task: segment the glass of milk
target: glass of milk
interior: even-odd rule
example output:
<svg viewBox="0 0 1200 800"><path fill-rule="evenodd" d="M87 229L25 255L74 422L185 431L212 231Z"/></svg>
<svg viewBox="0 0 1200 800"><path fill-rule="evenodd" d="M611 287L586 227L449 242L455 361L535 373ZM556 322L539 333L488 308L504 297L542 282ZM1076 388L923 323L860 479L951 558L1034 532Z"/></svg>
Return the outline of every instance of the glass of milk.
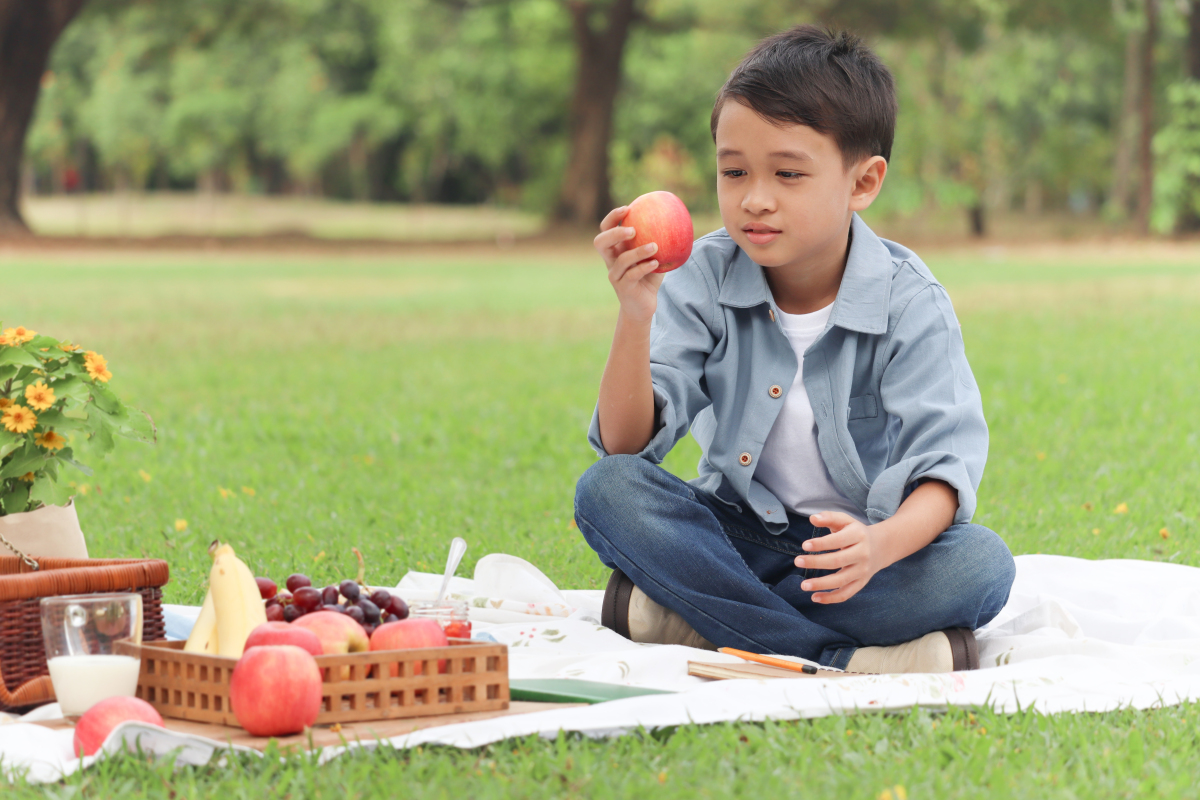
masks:
<svg viewBox="0 0 1200 800"><path fill-rule="evenodd" d="M124 641L140 644L142 639L142 596L136 593L115 593L49 597L41 599L40 610L45 649L52 683L64 716L81 715L97 702L115 696L131 696L135 694L141 661L135 657L114 654L114 643Z"/></svg>

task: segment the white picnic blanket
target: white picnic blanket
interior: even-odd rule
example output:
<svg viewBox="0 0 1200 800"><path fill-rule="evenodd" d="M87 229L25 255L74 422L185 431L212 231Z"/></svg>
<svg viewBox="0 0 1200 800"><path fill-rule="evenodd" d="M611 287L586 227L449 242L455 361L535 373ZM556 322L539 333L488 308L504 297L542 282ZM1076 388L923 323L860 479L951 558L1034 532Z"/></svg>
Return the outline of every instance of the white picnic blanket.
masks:
<svg viewBox="0 0 1200 800"><path fill-rule="evenodd" d="M1092 561L1056 556L1017 556L1017 576L1010 601L1000 616L978 634L983 670L945 675L904 675L825 679L709 681L687 676L687 660L739 662L736 658L683 647L634 644L598 625L602 591L561 591L543 573L523 559L495 553L479 560L473 579L454 579L450 591L469 601L475 633L509 645L511 678L574 678L673 690L677 693L637 697L595 705L430 728L391 740L399 748L431 743L471 748L515 736L575 731L594 737L619 735L634 729L740 720L792 719L858 711L902 708L989 705L1008 712L1031 708L1044 713L1155 707L1200 699L1200 568L1133 560ZM0 768L8 775L21 770L32 780L49 782L93 763L71 757L71 733L22 723L59 714L54 704L0 727ZM182 748L177 763L204 763L225 744L128 723L113 733L105 749L110 752L138 738L144 750L163 753ZM409 572L397 587L408 600L429 599L436 591L441 576ZM198 608L168 607L168 631L183 636ZM343 748L327 748L322 757L335 758Z"/></svg>

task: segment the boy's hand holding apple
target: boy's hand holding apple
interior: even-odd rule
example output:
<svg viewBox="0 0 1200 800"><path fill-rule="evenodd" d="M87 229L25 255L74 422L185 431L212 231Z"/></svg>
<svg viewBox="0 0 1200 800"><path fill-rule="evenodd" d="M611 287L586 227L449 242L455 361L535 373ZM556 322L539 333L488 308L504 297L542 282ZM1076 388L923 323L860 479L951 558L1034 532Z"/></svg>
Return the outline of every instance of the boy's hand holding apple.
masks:
<svg viewBox="0 0 1200 800"><path fill-rule="evenodd" d="M629 210L628 205L611 210L600 224L601 232L594 238L594 246L604 260L608 273L608 278L618 298L622 315L634 322L649 324L656 310L657 292L663 278L662 273L655 273L660 263L654 257L659 245L653 242L636 247L631 247L631 242L636 236L635 228L620 225Z"/></svg>
<svg viewBox="0 0 1200 800"><path fill-rule="evenodd" d="M662 280L659 275L680 267L691 254L694 231L690 216L684 203L670 192L656 191L639 196L630 205L612 209L601 223L601 233L594 239L594 245L606 263L609 278L620 301L622 313L632 321L648 324L656 309L657 292Z"/></svg>

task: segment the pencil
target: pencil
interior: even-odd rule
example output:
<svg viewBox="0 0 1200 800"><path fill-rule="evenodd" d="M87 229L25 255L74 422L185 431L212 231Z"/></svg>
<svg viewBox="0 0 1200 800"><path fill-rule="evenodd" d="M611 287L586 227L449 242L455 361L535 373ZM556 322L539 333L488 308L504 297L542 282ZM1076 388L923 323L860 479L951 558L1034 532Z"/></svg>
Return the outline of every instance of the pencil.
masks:
<svg viewBox="0 0 1200 800"><path fill-rule="evenodd" d="M718 648L718 652L739 657L746 660L805 674L815 674L819 671L817 667L809 664L800 664L787 660L726 647Z"/></svg>

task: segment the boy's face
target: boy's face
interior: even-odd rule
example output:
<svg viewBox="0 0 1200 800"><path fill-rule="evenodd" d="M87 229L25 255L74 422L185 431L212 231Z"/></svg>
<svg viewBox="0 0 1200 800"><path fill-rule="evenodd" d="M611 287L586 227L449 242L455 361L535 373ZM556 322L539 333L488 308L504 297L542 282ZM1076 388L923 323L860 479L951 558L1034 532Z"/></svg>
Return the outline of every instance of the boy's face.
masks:
<svg viewBox="0 0 1200 800"><path fill-rule="evenodd" d="M866 209L880 190L887 163L878 155L846 167L834 137L799 124L777 125L732 98L722 107L716 130L718 200L723 222L732 239L757 263L765 267L820 266L845 257L847 232L852 213Z"/></svg>

